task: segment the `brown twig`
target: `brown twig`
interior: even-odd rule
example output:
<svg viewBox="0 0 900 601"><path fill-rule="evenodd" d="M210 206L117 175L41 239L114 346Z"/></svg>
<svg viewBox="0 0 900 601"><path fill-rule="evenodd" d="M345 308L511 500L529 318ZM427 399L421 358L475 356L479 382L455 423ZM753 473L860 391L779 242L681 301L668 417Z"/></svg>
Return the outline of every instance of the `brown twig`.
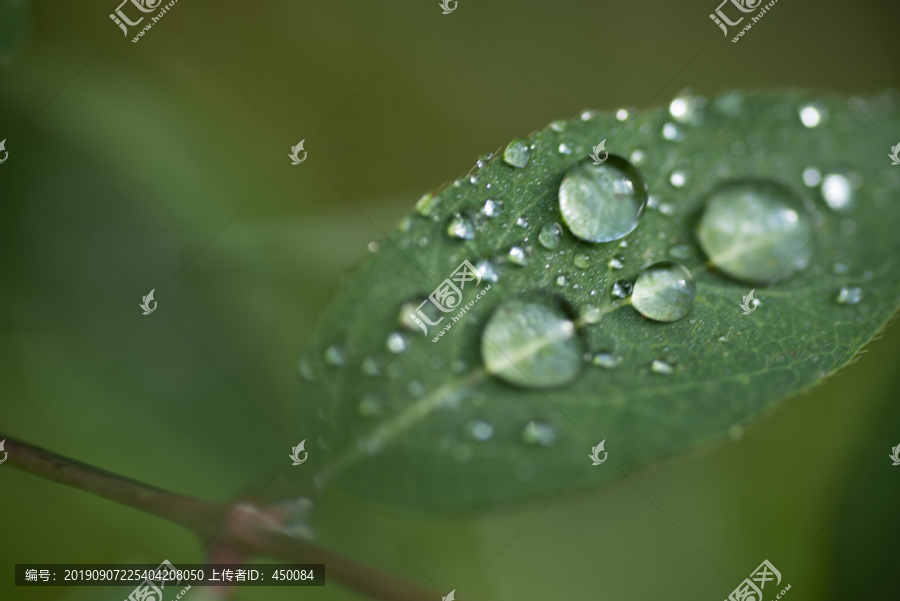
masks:
<svg viewBox="0 0 900 601"><path fill-rule="evenodd" d="M285 534L279 523L263 511L249 504L217 504L188 497L160 489L77 461L43 449L0 433L0 440L6 439L5 447L8 457L6 464L59 483L65 484L143 511L178 524L192 531L204 541L214 538L217 548L231 548L238 552L299 563L317 563L326 565L328 575L350 587L381 601L419 601L438 598L438 594L416 584L391 575L311 543Z"/></svg>

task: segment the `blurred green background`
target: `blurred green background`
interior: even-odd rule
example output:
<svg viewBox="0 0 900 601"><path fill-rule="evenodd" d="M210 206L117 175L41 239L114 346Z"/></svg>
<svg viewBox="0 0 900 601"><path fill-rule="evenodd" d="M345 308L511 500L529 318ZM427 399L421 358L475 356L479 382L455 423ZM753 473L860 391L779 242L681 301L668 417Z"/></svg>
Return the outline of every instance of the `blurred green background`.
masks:
<svg viewBox="0 0 900 601"><path fill-rule="evenodd" d="M852 97L900 86L896 3L782 0L736 45L708 20L718 0L614 2L459 2L456 12L442 17L437 1L250 2L182 0L135 45L108 18L118 0L44 1L0 0L0 136L10 154L0 173L0 430L80 460L185 494L221 501L275 484L299 432L297 358L318 314L370 242L388 231L422 193L469 170L477 156L582 109L663 106L685 86L708 96L729 88L803 87ZM462 519L408 514L363 503L326 486L313 512L317 543L458 597L501 601L551 599L723 599L766 558L791 586L787 599L897 599L900 588L900 470L886 456L900 440L899 326L894 326L856 363L810 392L787 402L733 442L654 466L594 493ZM118 600L128 593L111 589L14 588L12 564L33 562L200 562L201 546L186 531L160 520L0 465L0 600ZM237 600L362 599L332 581L322 589L240 589ZM293 168L286 154L303 138L309 156ZM154 288L159 309L145 318L137 305Z"/></svg>

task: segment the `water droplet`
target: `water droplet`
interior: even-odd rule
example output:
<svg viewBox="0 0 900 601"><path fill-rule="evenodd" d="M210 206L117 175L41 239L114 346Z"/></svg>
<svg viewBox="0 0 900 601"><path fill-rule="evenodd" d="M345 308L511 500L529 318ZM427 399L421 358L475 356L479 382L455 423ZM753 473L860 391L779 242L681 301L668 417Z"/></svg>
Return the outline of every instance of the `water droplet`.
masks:
<svg viewBox="0 0 900 601"><path fill-rule="evenodd" d="M324 359L326 363L336 366L343 366L346 362L346 354L344 348L338 344L333 344L327 348L324 354Z"/></svg>
<svg viewBox="0 0 900 601"><path fill-rule="evenodd" d="M857 286L845 286L840 289L837 299L838 304L853 305L859 303L863 297L863 292L861 287Z"/></svg>
<svg viewBox="0 0 900 601"><path fill-rule="evenodd" d="M635 165L641 165L644 161L645 157L645 153L640 150L634 150L630 155L631 162Z"/></svg>
<svg viewBox="0 0 900 601"><path fill-rule="evenodd" d="M580 115L581 121L588 121L592 120L598 116L597 111L591 110L584 110Z"/></svg>
<svg viewBox="0 0 900 601"><path fill-rule="evenodd" d="M503 161L512 167L523 168L528 164L531 152L527 141L523 139L515 139L508 144L503 154Z"/></svg>
<svg viewBox="0 0 900 601"><path fill-rule="evenodd" d="M420 381L416 380L411 380L407 385L407 391L412 398L417 398L421 397L425 393L425 389L423 385Z"/></svg>
<svg viewBox="0 0 900 601"><path fill-rule="evenodd" d="M632 292L633 288L633 284L625 280L619 280L614 283L612 290L612 295L615 297L620 299L628 297Z"/></svg>
<svg viewBox="0 0 900 601"><path fill-rule="evenodd" d="M577 335L575 325L558 301L549 296L539 295L528 295L514 298L499 306L490 318L484 330L481 343L481 354L487 371L508 383L527 388L561 386L569 383L577 376L581 368L581 340Z"/></svg>
<svg viewBox="0 0 900 601"><path fill-rule="evenodd" d="M527 264L527 258L523 249L517 246L512 246L509 251L509 261L517 265L523 266Z"/></svg>
<svg viewBox="0 0 900 601"><path fill-rule="evenodd" d="M561 275L557 277L556 282L557 286L565 287L568 283L566 276L562 275Z"/></svg>
<svg viewBox="0 0 900 601"><path fill-rule="evenodd" d="M799 116L803 125L808 128L814 128L821 124L826 119L828 114L824 106L814 103L810 103L802 106L799 111Z"/></svg>
<svg viewBox="0 0 900 601"><path fill-rule="evenodd" d="M567 122L563 120L557 120L550 123L550 128L554 131L559 133L565 131L567 124Z"/></svg>
<svg viewBox="0 0 900 601"><path fill-rule="evenodd" d="M624 260L621 256L617 256L610 259L608 263L609 267L616 270L622 269L624 266Z"/></svg>
<svg viewBox="0 0 900 601"><path fill-rule="evenodd" d="M832 270L834 274L845 274L849 272L849 267L843 263L837 262L833 264Z"/></svg>
<svg viewBox="0 0 900 601"><path fill-rule="evenodd" d="M802 176L804 183L807 187L815 187L821 183L821 174L819 170L811 167L804 169Z"/></svg>
<svg viewBox="0 0 900 601"><path fill-rule="evenodd" d="M670 123L666 123L663 127L662 131L662 135L664 139L672 141L679 141L683 139L683 135L680 129L674 124Z"/></svg>
<svg viewBox="0 0 900 601"><path fill-rule="evenodd" d="M451 236L464 240L472 240L475 236L475 227L470 217L457 212L451 218L446 232Z"/></svg>
<svg viewBox="0 0 900 601"><path fill-rule="evenodd" d="M490 199L486 200L482 208L482 212L485 216L489 218L493 218L497 216L502 212L503 204L502 200L496 200Z"/></svg>
<svg viewBox="0 0 900 601"><path fill-rule="evenodd" d="M441 202L441 196L434 196L430 193L425 193L417 202L415 208L418 213L424 216L431 216L435 214Z"/></svg>
<svg viewBox="0 0 900 601"><path fill-rule="evenodd" d="M301 376L306 380L310 382L315 382L315 375L311 365L305 358L301 358L298 362L298 369Z"/></svg>
<svg viewBox="0 0 900 601"><path fill-rule="evenodd" d="M550 447L555 443L557 435L555 430L551 425L540 422L536 422L532 420L524 428L522 434L522 439L528 444L538 445L546 447Z"/></svg>
<svg viewBox="0 0 900 601"><path fill-rule="evenodd" d="M483 260L476 265L476 269L482 279L494 283L498 282L499 276L493 265L488 260Z"/></svg>
<svg viewBox="0 0 900 601"><path fill-rule="evenodd" d="M707 101L702 97L693 95L689 93L683 93L672 100L669 106L669 113L675 120L681 123L699 124L702 120L702 111Z"/></svg>
<svg viewBox="0 0 900 601"><path fill-rule="evenodd" d="M528 223L526 219L520 216L519 216L516 221L516 225L523 228L527 228L528 227Z"/></svg>
<svg viewBox="0 0 900 601"><path fill-rule="evenodd" d="M768 283L774 279L782 280L807 267L812 256L812 220L803 200L790 188L774 181L758 179L729 181L714 190L707 201L698 229L698 236L701 247L718 269L737 279L752 283Z"/></svg>
<svg viewBox="0 0 900 601"><path fill-rule="evenodd" d="M671 322L684 318L689 312L694 302L696 288L693 276L688 269L679 263L665 261L649 266L635 281L632 293L632 305L641 314L656 321Z"/></svg>
<svg viewBox="0 0 900 601"><path fill-rule="evenodd" d="M623 122L627 120L629 116L629 112L625 109L621 109L617 110L616 115L616 119L621 122Z"/></svg>
<svg viewBox="0 0 900 601"><path fill-rule="evenodd" d="M623 360L621 356L608 352L599 352L591 358L591 363L596 366L602 367L606 369L612 369L616 368L622 364Z"/></svg>
<svg viewBox="0 0 900 601"><path fill-rule="evenodd" d="M836 172L826 174L822 180L821 189L822 196L828 206L833 210L838 211L843 209L849 205L853 199L856 193L856 185L855 178L849 174Z"/></svg>
<svg viewBox="0 0 900 601"><path fill-rule="evenodd" d="M469 434L475 441L484 442L490 440L494 433L494 426L490 423L484 420L478 420L469 424L468 429Z"/></svg>
<svg viewBox="0 0 900 601"><path fill-rule="evenodd" d="M540 243L547 249L556 249L559 245L562 232L562 227L557 223L553 223L544 226L541 230L538 237Z"/></svg>
<svg viewBox="0 0 900 601"><path fill-rule="evenodd" d="M381 367L377 361L371 356L366 356L361 364L361 369L363 373L369 376L376 376L380 371Z"/></svg>
<svg viewBox="0 0 900 601"><path fill-rule="evenodd" d="M357 410L360 415L366 417L374 417L380 415L383 411L383 403L377 398L370 395L365 395L360 401L357 406Z"/></svg>
<svg viewBox="0 0 900 601"><path fill-rule="evenodd" d="M367 249L370 253L374 253L378 251L380 247L380 242L378 241L372 241L367 244Z"/></svg>
<svg viewBox="0 0 900 601"><path fill-rule="evenodd" d="M620 239L635 229L646 204L647 194L646 186L641 176L631 164L619 157L610 155L606 162L598 166L589 160L579 162L567 172L559 188L559 205L564 222L577 237L590 242L607 242Z"/></svg>
<svg viewBox="0 0 900 601"><path fill-rule="evenodd" d="M404 335L398 332L393 332L387 337L386 346L389 351L396 354L402 353L407 347L407 341Z"/></svg>
<svg viewBox="0 0 900 601"><path fill-rule="evenodd" d="M572 149L570 145L566 143L561 143L558 148L558 152L561 154L568 155L572 153Z"/></svg>
<svg viewBox="0 0 900 601"><path fill-rule="evenodd" d="M727 117L734 117L741 113L743 106L744 94L736 90L731 90L719 94L714 101L715 107L720 113Z"/></svg>
<svg viewBox="0 0 900 601"><path fill-rule="evenodd" d="M678 188L683 187L686 182L687 178L687 173L682 170L677 170L671 173L669 180L672 186Z"/></svg>
<svg viewBox="0 0 900 601"><path fill-rule="evenodd" d="M479 179L478 175L474 174L473 174L469 176L469 180L470 184L477 184L479 180Z"/></svg>
<svg viewBox="0 0 900 601"><path fill-rule="evenodd" d="M591 263L591 259L589 255L581 253L574 255L573 262L576 268L582 269L586 269L590 267Z"/></svg>
<svg viewBox="0 0 900 601"><path fill-rule="evenodd" d="M674 366L667 362L659 359L654 359L651 364L651 370L655 373L666 375L674 373Z"/></svg>
<svg viewBox="0 0 900 601"><path fill-rule="evenodd" d="M480 169L486 165L488 161L493 158L493 153L489 152L480 156L476 162L476 166Z"/></svg>
<svg viewBox="0 0 900 601"><path fill-rule="evenodd" d="M679 244L673 246L669 248L668 253L673 258L680 260L685 260L690 259L693 255L693 250L690 245L684 244Z"/></svg>

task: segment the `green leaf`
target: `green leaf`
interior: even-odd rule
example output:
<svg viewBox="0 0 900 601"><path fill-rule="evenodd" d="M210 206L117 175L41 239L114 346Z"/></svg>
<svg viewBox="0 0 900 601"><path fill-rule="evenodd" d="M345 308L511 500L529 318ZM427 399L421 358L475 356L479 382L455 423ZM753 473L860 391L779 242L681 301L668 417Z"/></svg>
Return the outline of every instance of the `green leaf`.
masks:
<svg viewBox="0 0 900 601"><path fill-rule="evenodd" d="M527 138L531 157L522 169L494 157L467 176L424 198L410 215L353 271L321 319L300 361L306 387L301 405L304 432L318 440L310 446L310 461L345 491L374 501L423 509L466 510L515 503L620 477L622 471L739 434L745 426L791 395L813 385L850 361L887 321L900 303L900 171L887 156L900 134L897 97L887 94L865 101L796 93L744 95L731 91L708 103L686 95L689 111L678 120L665 108L629 115L624 122L610 114L585 113L580 118L557 123ZM808 267L793 265L772 284L746 283L729 277L712 265L699 246L696 226L711 191L731 179L749 179L784 185L807 204L813 226ZM610 155L632 161L646 182L651 201L635 229L621 240L593 244L574 237L561 218L558 192L566 172L603 141ZM481 338L495 310L514 298L521 308L531 302L552 306L551 313L518 320L519 326L490 330L515 346L545 319L571 318L579 326L572 347L554 348L558 341L530 348L510 360L524 373L548 384L543 388L485 372ZM650 264L675 260L690 269L696 281L696 299L685 318L669 323L649 320L610 292L617 280L633 281ZM498 281L469 282L463 303L470 303L480 289L488 291L435 343L436 326L427 335L400 322L466 259L476 266L488 260L498 272ZM827 206L813 169L841 196L840 184L849 184L856 197L839 212ZM728 265L758 276L753 248ZM448 234L448 228L464 233L470 224L453 222L455 213L469 214L476 231L469 241ZM475 215L489 199L502 201L502 211L492 219ZM862 290L859 303L837 302L842 286ZM604 439L608 460L594 467L588 454ZM802 123L799 111L808 104L821 119L817 125ZM749 316L739 306L752 288L759 305ZM526 265L509 260L511 246L524 250ZM589 358L609 352L573 368L570 359L584 351ZM519 140L507 156L522 164L522 144Z"/></svg>

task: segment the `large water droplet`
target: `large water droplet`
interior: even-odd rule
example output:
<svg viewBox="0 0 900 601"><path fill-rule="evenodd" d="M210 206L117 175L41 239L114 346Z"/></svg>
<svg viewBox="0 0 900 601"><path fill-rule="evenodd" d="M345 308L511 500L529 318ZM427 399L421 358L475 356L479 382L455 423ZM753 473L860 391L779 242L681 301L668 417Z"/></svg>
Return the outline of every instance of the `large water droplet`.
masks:
<svg viewBox="0 0 900 601"><path fill-rule="evenodd" d="M647 201L647 188L639 172L623 158L610 154L606 161L598 167L589 159L577 163L565 175L559 189L559 205L564 222L575 236L590 242L607 242L622 238L636 228Z"/></svg>
<svg viewBox="0 0 900 601"><path fill-rule="evenodd" d="M679 263L665 261L649 266L635 281L632 293L632 304L636 310L646 317L661 322L672 322L683 318L689 313L694 301L696 289L694 279L689 270Z"/></svg>
<svg viewBox="0 0 900 601"><path fill-rule="evenodd" d="M753 283L766 283L775 279L782 280L807 267L814 251L811 242L813 231L812 219L801 198L791 188L770 180L747 179L728 182L714 189L707 202L697 231L701 247L718 269L737 279Z"/></svg>
<svg viewBox="0 0 900 601"><path fill-rule="evenodd" d="M540 422L530 421L523 430L522 435L522 439L528 444L533 444L548 447L553 445L557 436L555 429L551 425Z"/></svg>
<svg viewBox="0 0 900 601"><path fill-rule="evenodd" d="M511 166L519 168L524 168L527 164L529 160L531 151L528 142L523 139L515 139L508 144L503 154L503 161Z"/></svg>
<svg viewBox="0 0 900 601"><path fill-rule="evenodd" d="M840 289L837 299L838 304L853 305L859 303L863 297L863 292L861 287L857 286L845 286Z"/></svg>
<svg viewBox="0 0 900 601"><path fill-rule="evenodd" d="M541 244L546 248L551 250L556 248L559 246L562 229L558 223L553 223L544 226L541 230L538 237Z"/></svg>
<svg viewBox="0 0 900 601"><path fill-rule="evenodd" d="M550 296L538 295L527 295L514 298L501 305L492 315L483 332L481 346L482 359L488 372L509 383L524 387L553 387L568 384L577 376L581 368L582 344L573 322L558 302Z"/></svg>

